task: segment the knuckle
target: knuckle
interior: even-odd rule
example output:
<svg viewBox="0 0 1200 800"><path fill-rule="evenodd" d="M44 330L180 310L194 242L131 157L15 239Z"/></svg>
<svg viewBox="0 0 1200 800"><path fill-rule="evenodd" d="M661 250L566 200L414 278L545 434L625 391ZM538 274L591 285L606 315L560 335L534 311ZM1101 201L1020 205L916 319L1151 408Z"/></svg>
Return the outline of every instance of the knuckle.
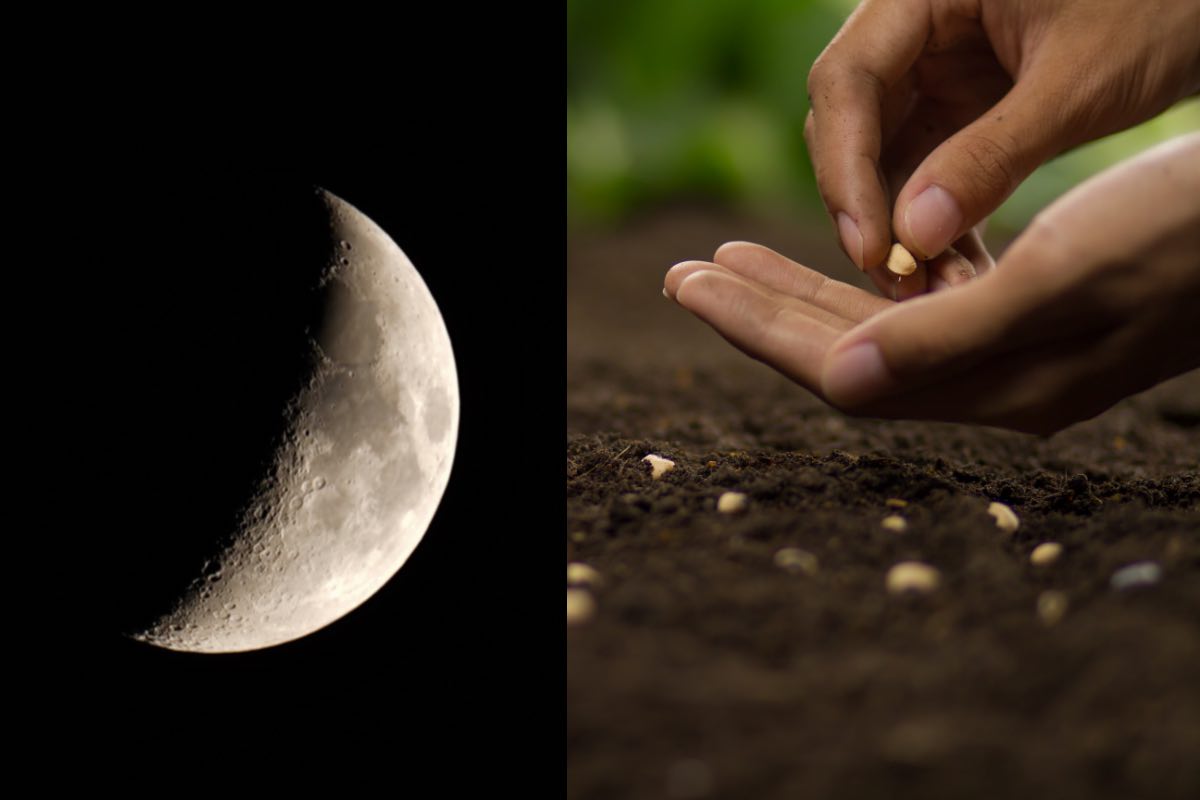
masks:
<svg viewBox="0 0 1200 800"><path fill-rule="evenodd" d="M971 184L979 186L990 196L1007 196L1016 187L1019 177L1016 161L1010 148L983 134L964 133L960 135L959 148L963 169L970 176Z"/></svg>

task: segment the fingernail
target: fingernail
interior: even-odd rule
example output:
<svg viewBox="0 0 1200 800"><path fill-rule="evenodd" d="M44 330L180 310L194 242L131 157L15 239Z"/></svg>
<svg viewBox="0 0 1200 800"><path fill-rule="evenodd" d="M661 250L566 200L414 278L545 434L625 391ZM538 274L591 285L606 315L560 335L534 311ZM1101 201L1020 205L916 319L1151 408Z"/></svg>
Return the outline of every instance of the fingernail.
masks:
<svg viewBox="0 0 1200 800"><path fill-rule="evenodd" d="M864 247L863 238L857 224L844 212L838 212L836 219L840 237L845 250L859 269L863 270L863 253Z"/></svg>
<svg viewBox="0 0 1200 800"><path fill-rule="evenodd" d="M930 277L929 286L929 291L934 292L951 288L951 284L937 276Z"/></svg>
<svg viewBox="0 0 1200 800"><path fill-rule="evenodd" d="M833 356L824 376L823 388L829 399L842 404L857 405L873 398L892 386L894 382L885 364L879 347L873 341L862 341Z"/></svg>
<svg viewBox="0 0 1200 800"><path fill-rule="evenodd" d="M671 299L669 294L665 287L662 290L662 294L664 298Z"/></svg>
<svg viewBox="0 0 1200 800"><path fill-rule="evenodd" d="M926 260L939 254L950 244L962 221L963 215L952 195L940 186L930 185L908 204L905 213L905 222L910 238L917 248L921 257Z"/></svg>

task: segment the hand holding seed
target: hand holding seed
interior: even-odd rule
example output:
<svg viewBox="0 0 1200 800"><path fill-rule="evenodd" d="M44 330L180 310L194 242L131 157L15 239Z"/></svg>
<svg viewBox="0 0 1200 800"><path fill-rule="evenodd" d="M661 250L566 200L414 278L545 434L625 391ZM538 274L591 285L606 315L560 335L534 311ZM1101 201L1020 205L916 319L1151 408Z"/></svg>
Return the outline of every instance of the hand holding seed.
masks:
<svg viewBox="0 0 1200 800"><path fill-rule="evenodd" d="M897 303L830 279L767 248L740 241L721 246L711 262L687 261L672 267L664 282L667 295L712 326L731 343L846 412L861 416L970 422L1046 434L1095 415L1122 398L1200 365L1200 255L1200 134L1191 134L1163 144L1082 184L1044 210L1005 253L996 269L953 289Z"/></svg>

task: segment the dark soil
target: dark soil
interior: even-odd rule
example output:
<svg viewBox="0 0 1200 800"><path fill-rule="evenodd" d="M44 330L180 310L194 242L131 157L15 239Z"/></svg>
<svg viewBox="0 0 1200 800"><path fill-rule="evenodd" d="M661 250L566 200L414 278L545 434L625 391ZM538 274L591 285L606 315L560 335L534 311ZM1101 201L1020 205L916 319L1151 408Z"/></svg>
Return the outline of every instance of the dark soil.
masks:
<svg viewBox="0 0 1200 800"><path fill-rule="evenodd" d="M568 277L567 561L583 561L600 572L594 617L568 628L568 795L573 798L626 797L1197 797L1200 788L1200 374L1187 375L1048 439L967 426L850 419L738 353L658 294L662 274L674 261L706 256L724 239L755 239L790 254L815 252L840 278L845 272L820 233L790 233L791 226L690 211L661 215L613 235L572 238ZM889 596L883 580L890 565L920 560L941 570L942 586L928 596ZM1115 569L1148 559L1164 571L1156 584L1117 592L1109 584ZM800 547L818 558L813 574L783 570L773 559L782 547ZM1068 610L1054 625L1038 616L1038 597L1048 589L1064 592ZM985 509L995 499L1013 507L1022 524L1013 535L999 530ZM1028 554L1045 540L1063 544L1062 558L1050 566L1031 566ZM718 514L715 500L730 489L749 496L744 514ZM650 452L675 460L676 468L656 482L641 459ZM891 512L905 517L909 528L897 534L879 524Z"/></svg>

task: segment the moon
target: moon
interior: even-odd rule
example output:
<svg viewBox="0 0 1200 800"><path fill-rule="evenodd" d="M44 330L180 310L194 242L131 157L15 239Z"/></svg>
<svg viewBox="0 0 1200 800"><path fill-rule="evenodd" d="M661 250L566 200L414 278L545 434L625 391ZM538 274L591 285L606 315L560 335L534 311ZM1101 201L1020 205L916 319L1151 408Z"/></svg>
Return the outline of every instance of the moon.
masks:
<svg viewBox="0 0 1200 800"><path fill-rule="evenodd" d="M214 531L211 551L173 601L150 623L126 634L140 641L171 650L207 653L228 653L266 648L303 637L341 618L367 600L394 576L420 543L438 507L451 473L459 422L459 394L452 344L435 300L409 259L381 228L347 202L320 188L309 199L321 206L320 267L294 272L313 308L299 337L301 373L277 417L280 423L261 474L247 486L228 531Z"/></svg>

